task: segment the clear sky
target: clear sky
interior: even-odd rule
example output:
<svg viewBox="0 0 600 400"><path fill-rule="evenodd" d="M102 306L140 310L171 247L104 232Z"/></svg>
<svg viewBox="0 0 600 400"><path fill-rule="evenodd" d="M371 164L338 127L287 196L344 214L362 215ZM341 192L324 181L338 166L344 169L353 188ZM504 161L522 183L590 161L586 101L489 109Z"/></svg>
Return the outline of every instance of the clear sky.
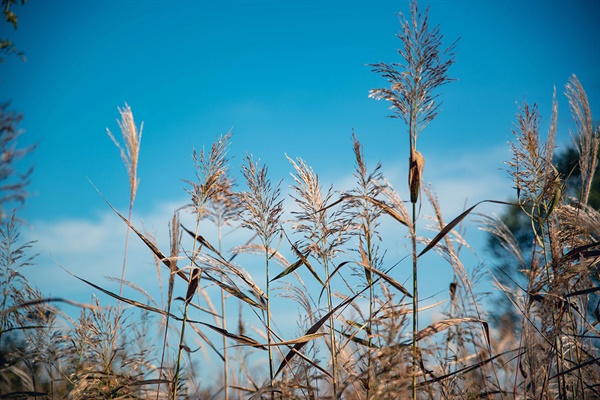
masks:
<svg viewBox="0 0 600 400"><path fill-rule="evenodd" d="M27 63L9 57L0 67L0 101L12 101L11 109L23 113L23 144L38 143L38 149L28 161L35 165L29 199L20 216L26 220L25 237L37 240L38 264L28 275L46 294L89 296L91 290L66 275L55 263L91 280L120 275L125 228L88 183L88 177L116 207L126 213L128 202L128 179L116 148L106 134L106 128L119 135L117 107L130 104L137 123L144 122L139 168L140 185L135 205L133 222L155 232L165 252L168 247L167 225L174 209L188 201L182 179L193 179L192 149L210 145L215 137L233 129L231 170L237 172L246 152L269 165L273 181L283 180L284 190L291 184L290 167L284 155L304 158L319 174L324 184L347 189L353 166L351 135L353 129L363 144L368 165L383 164L383 171L406 199L408 138L402 121L388 118L388 104L367 98L370 89L385 86L385 80L371 72L368 63L401 61L397 54L399 25L395 12L408 13L408 1L308 0L290 1L31 1L15 8L20 20L17 32L3 23L2 30L26 54ZM512 196L511 184L501 162L510 158L507 142L521 102L539 103L545 129L550 118L553 89L556 85L559 102L559 145L567 144L572 123L563 88L572 73L577 75L587 92L597 122L600 111L600 2L596 0L562 1L421 1L421 7L430 6L430 25L439 24L447 45L460 37L450 75L459 80L441 88L440 116L420 134L419 148L426 158L424 179L435 186L448 221L458 214L464 204L491 198L505 200ZM141 244L133 243L128 278L144 286L152 260ZM473 230L474 242L481 247L482 235Z"/></svg>

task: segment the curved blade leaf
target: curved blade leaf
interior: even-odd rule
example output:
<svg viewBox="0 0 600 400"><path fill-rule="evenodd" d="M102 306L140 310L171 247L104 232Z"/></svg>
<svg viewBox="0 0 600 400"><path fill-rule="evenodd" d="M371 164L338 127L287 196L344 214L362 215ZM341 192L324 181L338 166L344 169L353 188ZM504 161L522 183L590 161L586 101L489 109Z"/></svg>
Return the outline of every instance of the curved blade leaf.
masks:
<svg viewBox="0 0 600 400"><path fill-rule="evenodd" d="M475 208L479 205L486 202L507 205L516 205L512 203L494 200L484 200L477 203L462 213L443 228L418 255L419 257L426 253L430 250L442 239L457 225Z"/></svg>

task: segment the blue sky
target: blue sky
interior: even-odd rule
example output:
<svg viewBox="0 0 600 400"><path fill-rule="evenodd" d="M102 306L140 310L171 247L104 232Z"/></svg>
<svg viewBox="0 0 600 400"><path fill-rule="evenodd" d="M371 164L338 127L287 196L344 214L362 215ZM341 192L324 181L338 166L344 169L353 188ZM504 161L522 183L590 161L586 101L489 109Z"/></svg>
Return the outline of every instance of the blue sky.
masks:
<svg viewBox="0 0 600 400"><path fill-rule="evenodd" d="M4 25L2 29L26 55L27 63L10 57L0 67L0 101L12 101L11 108L23 114L23 144L38 143L36 153L29 159L35 166L28 200L20 215L26 220L25 237L38 240L38 265L30 269L29 276L46 294L89 297L90 289L73 281L55 263L91 280L120 275L125 228L88 183L88 177L117 208L125 212L128 204L128 179L116 148L106 134L106 127L118 135L117 108L128 102L138 124L144 121L139 170L140 184L132 221L155 232L165 252L168 246L167 225L174 209L187 202L183 179L193 179L192 149L210 145L215 137L233 129L231 169L237 173L246 152L268 165L274 182L282 179L285 191L291 183L291 168L284 154L305 159L319 174L324 184L347 189L353 168L351 137L353 129L363 144L368 165L382 163L384 173L406 199L408 139L403 123L389 117L388 104L367 98L370 89L384 86L386 81L369 71L368 63L399 61L396 12L408 13L408 1L38 1L14 8L20 18L17 32ZM465 204L491 198L504 200L512 196L511 185L502 163L510 157L507 145L519 102L538 103L545 129L550 118L552 94L555 85L559 102L559 145L570 142L571 117L563 92L570 74L576 74L587 92L596 121L600 111L600 1L421 1L421 7L430 6L430 25L439 24L447 45L460 37L450 75L458 80L440 89L442 104L439 116L420 134L419 148L426 158L424 179L435 186L447 221L457 215ZM152 260L141 244L133 242L127 278L144 286ZM481 249L484 236L472 228L474 247ZM448 285L447 276L439 282L440 291ZM501 213L499 207L482 208Z"/></svg>

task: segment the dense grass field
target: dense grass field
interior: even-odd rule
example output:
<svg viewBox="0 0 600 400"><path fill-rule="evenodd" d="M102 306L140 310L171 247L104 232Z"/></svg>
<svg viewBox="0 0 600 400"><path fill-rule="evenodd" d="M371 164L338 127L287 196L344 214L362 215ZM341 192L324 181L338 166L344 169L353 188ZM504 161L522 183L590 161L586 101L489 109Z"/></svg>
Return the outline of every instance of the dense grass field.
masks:
<svg viewBox="0 0 600 400"><path fill-rule="evenodd" d="M401 17L401 64L371 64L387 86L371 90L370 97L388 102L399 123L406 127L405 155L409 165L405 188L393 188L378 165L367 165L360 140L353 134L354 184L348 191L322 185L316 172L300 158L287 158L294 182L288 199L265 165L247 155L240 171L244 181L234 182L229 165L231 133L217 137L213 144L192 154L197 179L184 182L190 202L174 210L170 225L170 243L159 243L132 219L139 180L137 170L143 132L128 105L120 108L120 134L109 132L127 169L130 186L128 211L122 213L105 200L127 228L121 276L116 278L118 291L73 275L102 295L85 304L40 293L21 272L35 262L35 243L22 243L18 212L1 208L0 307L0 399L179 399L600 399L600 311L598 259L600 255L600 214L592 204L600 132L595 129L585 91L574 74L564 88L577 132L573 132L575 163L565 168L554 159L558 109L554 106L548 134L540 132L540 114L535 104L522 104L517 111L507 168L514 185L513 202L491 198L469 205L460 215L442 216L434 187L421 179L427 161L418 149L419 137L437 114L441 87L452 82L455 45L444 48L439 28L431 26L426 13L411 2L411 13ZM19 116L4 106L1 110L2 204L26 199L27 177L15 173L17 159L34 149L17 149ZM151 297L148 289L125 279L129 241L141 239L154 259L161 299ZM497 268L463 263L464 253L472 251L463 236L462 224L475 216L499 258ZM422 302L430 293L419 292L428 278L419 272L433 254L453 272L444 302L433 304ZM502 218L478 214L478 207L485 202L500 204L507 210ZM205 378L205 351L217 362L216 380ZM483 279L493 282L495 303L485 300L479 286ZM223 233L234 228L244 232L242 241L233 244ZM63 302L79 308L79 316L69 315L59 308ZM382 235L383 224L395 226L394 241ZM398 270L410 270L410 282L400 282Z"/></svg>

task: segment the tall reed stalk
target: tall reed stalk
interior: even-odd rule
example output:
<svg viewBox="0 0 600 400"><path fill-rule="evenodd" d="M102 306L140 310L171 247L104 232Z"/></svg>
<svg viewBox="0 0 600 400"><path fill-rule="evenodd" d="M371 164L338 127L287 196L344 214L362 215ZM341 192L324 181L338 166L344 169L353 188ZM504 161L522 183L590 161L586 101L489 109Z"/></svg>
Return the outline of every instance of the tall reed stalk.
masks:
<svg viewBox="0 0 600 400"><path fill-rule="evenodd" d="M579 191L567 187L572 170L562 175L553 164L553 157L557 124L557 102L554 94L551 123L546 142L542 141L540 133L541 118L536 105L523 104L520 108L513 132L514 140L510 145L512 158L507 164L515 186L519 211L527 222L532 242L525 253L513 234L502 221L486 219L485 229L496 236L518 267L515 272L519 276L508 276L515 284L513 288L498 281L498 285L515 307L520 319L519 353L512 384L512 395L536 398L589 398L598 394L594 387L586 383L598 379L598 372L589 366L598 359L591 350L598 331L590 325L592 311L589 304L597 285L597 254L587 251L596 247L600 236L600 214L586 205L591 181L596 168L598 145L598 131L594 132L587 96L574 75L567 85L567 95L577 130L573 136L579 157L579 165L582 176ZM568 193L578 197L568 198Z"/></svg>
<svg viewBox="0 0 600 400"><path fill-rule="evenodd" d="M383 76L390 84L390 88L372 90L370 96L378 100L383 99L389 101L395 117L403 120L408 127L409 145L409 170L408 179L412 211L411 215L413 229L411 233L413 289L413 300L412 304L413 318L412 346L413 352L412 371L413 375L412 394L413 399L417 398L418 351L416 337L418 330L418 260L416 231L417 213L417 205L425 159L417 149L417 139L424 127L436 117L439 105L436 101L438 95L433 92L441 86L453 80L448 75L448 70L454 62L454 52L455 42L444 50L440 50L443 38L438 26L430 30L428 22L428 8L424 15L419 11L417 2L413 1L410 6L411 14L409 21L403 14L399 14L402 31L397 35L404 46L397 51L404 62L390 64L382 63L372 64L373 71Z"/></svg>
<svg viewBox="0 0 600 400"><path fill-rule="evenodd" d="M176 399L178 383L181 367L181 359L185 335L185 328L187 324L188 307L199 286L202 272L197 259L202 250L200 238L200 228L201 222L206 215L208 203L224 189L219 183L226 173L228 160L227 154L231 132L218 138L213 144L208 155L203 148L199 153L194 151L192 157L195 165L197 182L186 181L191 185L191 189L185 189L192 198L192 202L189 206L192 210L196 218L192 251L189 255L190 261L190 272L185 300L174 381L172 387L172 396Z"/></svg>
<svg viewBox="0 0 600 400"><path fill-rule="evenodd" d="M239 199L232 191L233 182L224 174L218 182L221 188L212 199L208 209L207 218L217 226L218 244L218 251L222 255L223 229L224 227L232 224L232 222L238 219L238 215L241 210ZM227 341L227 337L224 335L222 340L223 346L223 355L224 361L223 368L224 396L225 400L229 400L229 370L229 355ZM222 286L220 291L221 313L221 326L225 331L227 328L226 291Z"/></svg>
<svg viewBox="0 0 600 400"><path fill-rule="evenodd" d="M18 218L1 213L4 202L24 199L24 182L5 184L14 172L11 164L19 155L14 146L16 116L0 111L0 148L4 162L0 169L0 294L0 398L197 398L237 397L281 399L394 400L399 398L460 399L597 399L600 374L598 351L600 308L598 265L600 261L600 212L590 204L597 167L600 130L594 130L587 95L574 75L565 89L576 127L574 138L580 177L572 187L569 177L576 174L553 165L557 126L557 104L555 95L547 141L541 141L539 109L525 104L519 109L508 168L516 189L517 225L524 221L528 232L517 240L505 223L488 216L484 229L498 236L512 263L506 279L514 285L497 284L517 311L510 328L501 327L502 343L495 342L473 290L482 268L476 266L470 276L458 253L467 246L457 225L481 202L508 203L484 199L445 224L436 194L422 183L424 158L417 148L419 134L436 116L438 107L436 89L452 80L447 74L454 61L454 44L442 51L439 28L429 29L427 12L422 14L413 0L409 19L400 14L401 63L371 65L391 86L371 91L371 97L390 101L395 117L403 120L408 132L408 207L381 174L379 165L369 172L359 141L353 136L355 186L332 203L333 186L323 190L317 174L301 159L289 160L293 168L291 221L285 221L280 185L270 182L267 168L247 155L242 170L248 190L234 195L227 173L227 155L230 133L217 139L209 151L193 152L197 179L187 182L191 203L183 207L193 211L196 228L188 230L179 223L180 209L175 212L170 225L170 253L166 257L154 242L130 223L138 183L137 166L142 127L137 131L129 105L120 110L123 145L107 132L120 151L131 181L128 218L109 205L128 226L119 295L76 276L102 294L119 300L119 307L103 307L97 298L90 304L79 304L63 298L42 298L20 270L33 262L28 255L32 243L20 244ZM419 328L419 300L421 256L433 249L453 267L448 317ZM146 291L125 280L129 230L135 233L170 272L167 306L161 308ZM386 215L408 228L412 294L389 273L405 258L388 267L380 250L379 217ZM183 355L191 329L224 359L222 388L212 384L210 396L195 384L191 355L188 377L184 377ZM246 271L222 255L222 228L236 218L256 235L233 253L258 252L264 262L265 294ZM276 332L274 281L285 282L280 301L290 300L302 310L301 336L285 341ZM152 314L166 318L158 375L147 323ZM434 229L440 232L432 239L417 237L417 228L423 229L419 216L422 201L428 201L434 210ZM226 292L240 300L240 317L236 334L227 330ZM204 297L215 321L214 325L190 317L198 289ZM263 371L254 371L250 361L254 350L268 351L269 381L257 382ZM176 275L188 283L181 312L172 310ZM82 308L80 319L72 320L47 303L64 302ZM220 286L221 316L200 281ZM176 350L169 347L169 320L182 321ZM218 250L204 238L206 218L217 226ZM198 327L208 328L224 337L222 354ZM237 376L232 372L229 347L234 342L241 348ZM243 302L262 325L250 332L242 310ZM141 319L129 320L120 306L121 302L142 310ZM284 235L298 261L290 263L280 253ZM124 283L143 296L144 302L122 296ZM182 231L191 234L194 243L189 253L181 248ZM305 273L321 285L313 293L302 280ZM174 368L162 368L171 352L177 356ZM323 357L315 340L323 340L330 353ZM294 241L284 232L284 222L292 223ZM275 260L285 269L272 278ZM442 331L449 332L442 343L434 338ZM273 348L282 353L281 363L277 366ZM339 262L347 252L353 252L359 256ZM184 254L190 263L180 269L178 264ZM161 384L170 384L168 392L161 396ZM346 319L351 311L359 315L355 320ZM483 326L484 339L474 327ZM283 281L294 276L298 284ZM368 297L368 316L363 300Z"/></svg>
<svg viewBox="0 0 600 400"><path fill-rule="evenodd" d="M163 346L161 354L161 358L159 372L159 378L162 378L165 355L168 344L169 323L173 296L175 277L179 270L177 265L178 261L181 242L181 234L179 218L179 213L175 211L170 224L170 255L168 260L169 268L169 277L167 299L167 314L164 329ZM160 398L160 384L159 382L156 395L157 400Z"/></svg>
<svg viewBox="0 0 600 400"><path fill-rule="evenodd" d="M274 364L272 346L273 338L271 322L270 260L276 249L273 247L274 240L281 229L281 219L283 211L283 201L280 197L280 183L273 187L267 176L268 168L253 161L251 157L247 155L245 159L245 163L242 167L242 172L249 190L240 193L240 199L245 209L242 219L242 226L251 230L258 236L264 251L266 287L266 333L268 348L269 384L270 398L274 398L273 384L274 376Z"/></svg>
<svg viewBox="0 0 600 400"><path fill-rule="evenodd" d="M349 192L353 201L348 202L348 208L349 214L348 223L354 226L353 233L359 237L358 250L361 259L360 263L364 269L365 283L368 287L369 305L369 310L366 324L367 342L367 357L366 366L367 370L366 391L366 398L371 399L371 389L374 385L374 370L373 349L377 347L373 344L373 339L376 335L374 322L375 316L376 298L375 287L372 270L377 268L379 263L377 241L381 239L377 230L382 210L374 204L384 188L383 177L380 171L382 165L378 164L372 172L368 171L364 158L362 146L353 134L353 147L355 159L355 169L354 176L356 180L356 187Z"/></svg>
<svg viewBox="0 0 600 400"><path fill-rule="evenodd" d="M128 214L128 220L131 221L133 207L139 182L137 175L138 160L143 128L143 121L138 130L135 124L133 114L129 105L125 102L125 108L118 108L122 120L117 120L119 127L120 127L123 141L123 147L107 127L107 133L120 152L121 158L127 170L129 180L130 192L130 196ZM127 260L128 246L131 228L128 225L126 235L120 286L118 295L122 296ZM119 302L119 310L120 308L120 300Z"/></svg>
<svg viewBox="0 0 600 400"><path fill-rule="evenodd" d="M340 252L342 245L347 241L348 225L341 211L330 211L327 206L330 202L333 192L332 186L323 193L317 174L301 159L294 161L287 157L295 170L293 192L293 197L301 211L294 211L295 219L293 229L302 234L304 238L295 245L302 252L310 255L319 261L325 273L324 287L327 303L327 311L329 315L329 344L331 356L333 398L338 398L338 391L340 383L340 369L338 365L339 350L336 338L332 282L335 273L342 275L334 263L336 255Z"/></svg>

